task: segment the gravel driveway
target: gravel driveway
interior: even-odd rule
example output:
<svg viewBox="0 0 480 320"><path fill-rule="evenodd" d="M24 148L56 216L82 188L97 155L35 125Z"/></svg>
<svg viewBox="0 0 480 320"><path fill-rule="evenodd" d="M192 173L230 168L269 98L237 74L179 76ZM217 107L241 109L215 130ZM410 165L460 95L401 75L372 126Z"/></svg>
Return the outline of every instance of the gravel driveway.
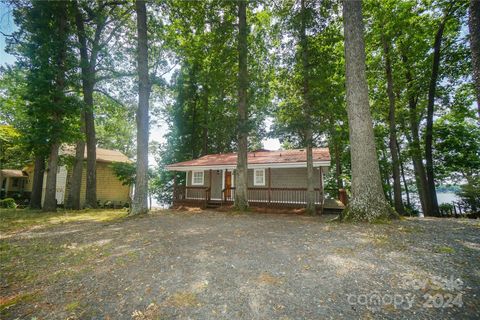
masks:
<svg viewBox="0 0 480 320"><path fill-rule="evenodd" d="M479 220L445 219L404 220L385 225L329 223L332 216L312 217L281 214L240 214L213 212L160 211L146 217L107 223L79 222L32 230L4 236L1 243L3 251L15 254L1 263L1 297L18 297L18 301L0 312L1 319L167 319L258 319L425 318L480 318L480 224Z"/></svg>

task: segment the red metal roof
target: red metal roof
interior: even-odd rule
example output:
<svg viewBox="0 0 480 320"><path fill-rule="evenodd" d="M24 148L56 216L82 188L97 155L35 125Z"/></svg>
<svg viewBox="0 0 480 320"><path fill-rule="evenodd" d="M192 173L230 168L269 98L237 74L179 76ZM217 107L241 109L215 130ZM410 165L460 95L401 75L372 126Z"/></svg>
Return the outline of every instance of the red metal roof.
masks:
<svg viewBox="0 0 480 320"><path fill-rule="evenodd" d="M287 163L291 163L306 162L306 149L295 149L291 150L271 151L261 150L248 153L248 164L264 164ZM228 153L226 154L213 154L204 156L197 159L171 164L166 167L181 167L200 166L198 167L207 166L236 165L237 161L237 153ZM330 161L329 148L313 148L313 161Z"/></svg>

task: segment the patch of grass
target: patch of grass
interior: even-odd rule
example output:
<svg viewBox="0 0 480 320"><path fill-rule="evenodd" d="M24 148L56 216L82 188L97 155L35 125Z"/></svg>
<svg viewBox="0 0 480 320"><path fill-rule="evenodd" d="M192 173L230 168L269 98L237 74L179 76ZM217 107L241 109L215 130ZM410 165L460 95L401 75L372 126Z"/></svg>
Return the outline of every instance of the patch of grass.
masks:
<svg viewBox="0 0 480 320"><path fill-rule="evenodd" d="M185 292L187 291L183 292L177 292L167 299L167 304L171 305L175 307L189 307L200 306L200 304L197 297L195 293L191 292Z"/></svg>
<svg viewBox="0 0 480 320"><path fill-rule="evenodd" d="M56 258L56 256L59 252L59 246L44 241L36 240L20 245L15 245L4 241L0 241L0 259L2 262L0 269L2 275L8 282L15 283L22 283L28 285L37 278L43 266L50 265Z"/></svg>
<svg viewBox="0 0 480 320"><path fill-rule="evenodd" d="M73 312L77 310L80 306L80 302L78 301L75 301L71 302L65 306L65 311L69 312Z"/></svg>
<svg viewBox="0 0 480 320"><path fill-rule="evenodd" d="M151 303L146 309L142 311L140 310L135 310L132 314L132 319L135 320L154 320L161 319L160 308L155 303Z"/></svg>
<svg viewBox="0 0 480 320"><path fill-rule="evenodd" d="M268 273L261 273L257 279L258 282L263 284L276 285L283 283L279 277L276 277Z"/></svg>
<svg viewBox="0 0 480 320"><path fill-rule="evenodd" d="M334 251L336 254L343 255L350 255L354 253L355 251L355 249L354 248L342 247L337 247L339 248L335 248Z"/></svg>
<svg viewBox="0 0 480 320"><path fill-rule="evenodd" d="M407 233L420 233L422 230L423 229L417 226L401 226L396 229L400 232Z"/></svg>
<svg viewBox="0 0 480 320"><path fill-rule="evenodd" d="M107 222L121 219L127 216L127 212L123 210L91 210L69 211L45 212L37 210L23 209L2 209L0 212L0 233L16 232L24 229L28 229L34 227L42 227L59 224L84 221L99 222Z"/></svg>
<svg viewBox="0 0 480 320"><path fill-rule="evenodd" d="M377 234L372 237L372 243L377 246L386 246L389 242L389 238L387 235Z"/></svg>
<svg viewBox="0 0 480 320"><path fill-rule="evenodd" d="M5 297L0 297L0 311L4 311L10 307L19 303L23 303L30 302L34 300L37 294L38 293L25 293L23 294L19 294L14 296L3 298Z"/></svg>
<svg viewBox="0 0 480 320"><path fill-rule="evenodd" d="M437 253L450 254L456 253L455 252L455 251L452 247L446 246L437 246L434 251Z"/></svg>

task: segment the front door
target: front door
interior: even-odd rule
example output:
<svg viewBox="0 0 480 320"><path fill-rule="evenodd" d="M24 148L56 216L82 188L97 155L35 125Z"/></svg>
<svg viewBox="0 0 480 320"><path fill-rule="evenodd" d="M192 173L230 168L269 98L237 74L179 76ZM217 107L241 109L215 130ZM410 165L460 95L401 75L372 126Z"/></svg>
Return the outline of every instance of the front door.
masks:
<svg viewBox="0 0 480 320"><path fill-rule="evenodd" d="M228 200L231 196L231 188L232 176L232 172L230 171L226 171L225 174L225 196Z"/></svg>

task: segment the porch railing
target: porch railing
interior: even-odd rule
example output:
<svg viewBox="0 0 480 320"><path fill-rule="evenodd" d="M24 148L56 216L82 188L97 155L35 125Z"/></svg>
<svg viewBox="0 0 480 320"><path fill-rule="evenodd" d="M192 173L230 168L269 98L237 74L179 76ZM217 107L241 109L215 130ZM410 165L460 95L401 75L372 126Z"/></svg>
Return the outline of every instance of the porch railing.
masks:
<svg viewBox="0 0 480 320"><path fill-rule="evenodd" d="M247 198L250 204L269 206L273 207L278 206L304 206L307 202L307 188L266 188L254 187L247 189ZM211 198L211 189L205 187L183 186L176 186L174 189L174 203L202 203L203 207L207 205ZM221 195L222 203L230 203L234 202L236 190L236 187L221 190ZM318 188L314 189L316 205L323 206L324 202L324 193Z"/></svg>
<svg viewBox="0 0 480 320"><path fill-rule="evenodd" d="M179 185L174 187L173 192L173 203L187 202L185 203L192 202L202 202L205 207L210 199L211 192L209 187L197 186L189 186Z"/></svg>
<svg viewBox="0 0 480 320"><path fill-rule="evenodd" d="M254 187L252 188L247 188L247 198L250 203L267 205L270 206L278 206L293 205L291 206L304 205L307 203L307 188L262 188ZM222 189L222 199L224 203L234 202L236 189L233 186L231 189ZM318 205L323 205L324 199L323 192L318 188L314 189L315 195L315 203Z"/></svg>

